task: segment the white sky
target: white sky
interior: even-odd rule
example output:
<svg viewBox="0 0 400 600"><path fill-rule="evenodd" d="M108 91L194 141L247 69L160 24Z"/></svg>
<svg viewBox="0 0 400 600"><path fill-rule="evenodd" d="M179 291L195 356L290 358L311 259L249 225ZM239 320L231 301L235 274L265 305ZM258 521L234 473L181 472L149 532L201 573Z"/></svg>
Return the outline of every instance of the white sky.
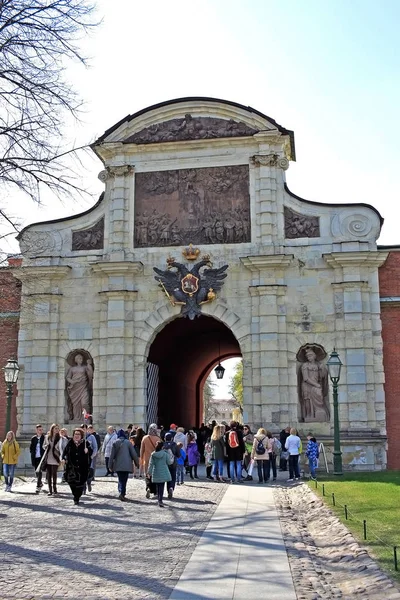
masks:
<svg viewBox="0 0 400 600"><path fill-rule="evenodd" d="M295 193L307 199L325 202L362 202L374 205L386 219L379 244L400 244L396 223L398 216L398 178L400 123L398 112L400 101L399 59L400 39L397 29L400 16L400 2L393 0L378 3L371 0L299 1L254 0L248 3L237 0L159 1L144 3L127 0L98 0L98 14L103 17L103 23L84 43L83 52L91 57L89 71L77 65L69 70L69 79L86 102L83 124L77 128L68 123L68 137L78 144L90 142L126 115L158 102L178 97L199 95L223 98L254 107L295 132L297 163L292 163L287 173L287 185ZM96 201L79 199L65 204L46 196L40 209L16 194L8 198L8 209L22 224L66 216L86 209ZM80 172L83 182L97 197L104 187L96 178L102 167L98 159L87 159ZM12 243L6 250L18 251L17 244Z"/></svg>
<svg viewBox="0 0 400 600"><path fill-rule="evenodd" d="M222 380L217 379L213 368L209 376L210 381L215 384L214 391L214 398L219 399L227 399L231 398L231 394L229 393L229 389L232 377L234 373L234 368L237 363L241 361L241 358L231 358L224 361L221 361L221 365L226 369L224 376Z"/></svg>

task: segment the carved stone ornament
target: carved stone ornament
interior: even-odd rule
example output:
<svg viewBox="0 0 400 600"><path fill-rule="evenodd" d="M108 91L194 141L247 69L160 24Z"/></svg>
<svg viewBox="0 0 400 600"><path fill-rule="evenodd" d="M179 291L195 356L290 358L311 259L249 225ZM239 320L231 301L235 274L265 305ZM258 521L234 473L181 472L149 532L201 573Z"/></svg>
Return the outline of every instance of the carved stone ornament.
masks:
<svg viewBox="0 0 400 600"><path fill-rule="evenodd" d="M284 209L285 234L285 238L290 239L320 237L320 230L319 217L300 214L285 206Z"/></svg>
<svg viewBox="0 0 400 600"><path fill-rule="evenodd" d="M278 156L277 154L269 154L267 155L255 155L251 157L251 161L257 166L277 166Z"/></svg>
<svg viewBox="0 0 400 600"><path fill-rule="evenodd" d="M183 118L178 118L152 125L134 134L125 140L124 143L144 144L175 141L182 141L204 139L213 139L218 138L251 136L259 132L258 130L250 127L244 123L231 120L208 117L194 117L190 114L186 114Z"/></svg>
<svg viewBox="0 0 400 600"><path fill-rule="evenodd" d="M250 218L249 169L247 165L232 166L137 173L135 179L135 247L179 246L189 242L196 244L241 243L250 241Z"/></svg>
<svg viewBox="0 0 400 600"><path fill-rule="evenodd" d="M155 278L173 306L178 305L182 306L181 312L182 316L187 317L192 320L201 314L201 310L200 306L205 303L211 302L216 298L216 294L222 287L227 276L225 272L229 265L225 265L219 268L213 268L209 256L204 256L201 260L189 269L186 265L176 262L172 256L167 259L168 270L163 271L155 267L153 269L157 275ZM204 268L202 272L199 271Z"/></svg>
<svg viewBox="0 0 400 600"><path fill-rule="evenodd" d="M130 165L121 165L119 166L110 166L106 168L108 175L108 177L119 177L127 175L133 172L134 170L134 166Z"/></svg>
<svg viewBox="0 0 400 600"><path fill-rule="evenodd" d="M98 178L102 183L105 183L109 178L108 170L104 169L98 173Z"/></svg>
<svg viewBox="0 0 400 600"><path fill-rule="evenodd" d="M29 229L23 233L20 242L21 253L26 256L31 257L42 255L50 255L60 251L62 246L62 239L61 234L57 231L31 231Z"/></svg>
<svg viewBox="0 0 400 600"><path fill-rule="evenodd" d="M372 231L374 224L369 216L360 212L355 214L349 206L349 209L344 209L332 218L331 227L332 234L336 237L346 237L361 238L369 236L377 238L378 236L378 227L375 225L375 231Z"/></svg>
<svg viewBox="0 0 400 600"><path fill-rule="evenodd" d="M97 223L90 228L84 230L76 231L72 233L72 251L85 250L94 250L103 249L104 245L104 217L102 217Z"/></svg>

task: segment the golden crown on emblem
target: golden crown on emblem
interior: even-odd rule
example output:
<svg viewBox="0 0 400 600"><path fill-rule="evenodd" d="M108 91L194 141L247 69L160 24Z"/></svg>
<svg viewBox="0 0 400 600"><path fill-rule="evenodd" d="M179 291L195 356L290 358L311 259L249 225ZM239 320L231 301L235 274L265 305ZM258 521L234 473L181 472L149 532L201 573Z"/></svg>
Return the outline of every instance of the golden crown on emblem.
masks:
<svg viewBox="0 0 400 600"><path fill-rule="evenodd" d="M192 260L196 260L198 257L200 253L200 249L195 247L194 247L192 243L190 243L189 246L185 247L182 252L183 257L187 260L191 261Z"/></svg>

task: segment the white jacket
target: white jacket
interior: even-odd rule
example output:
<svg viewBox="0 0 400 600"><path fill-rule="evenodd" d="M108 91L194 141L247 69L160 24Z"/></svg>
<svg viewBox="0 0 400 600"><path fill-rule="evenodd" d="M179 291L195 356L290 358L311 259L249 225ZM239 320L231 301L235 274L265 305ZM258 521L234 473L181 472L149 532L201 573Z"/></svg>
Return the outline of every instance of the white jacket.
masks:
<svg viewBox="0 0 400 600"><path fill-rule="evenodd" d="M299 451L301 442L300 438L296 435L289 435L286 441L285 446L286 450L288 451L290 455L299 455Z"/></svg>
<svg viewBox="0 0 400 600"><path fill-rule="evenodd" d="M101 450L105 457L108 458L112 455L111 454L112 447L115 442L118 438L116 432L111 433L113 434L107 433L106 435L103 442L102 448Z"/></svg>
<svg viewBox="0 0 400 600"><path fill-rule="evenodd" d="M183 448L185 451L186 453L187 445L187 439L185 433L179 432L177 432L174 437L174 442L178 444L178 443L182 443L183 444Z"/></svg>

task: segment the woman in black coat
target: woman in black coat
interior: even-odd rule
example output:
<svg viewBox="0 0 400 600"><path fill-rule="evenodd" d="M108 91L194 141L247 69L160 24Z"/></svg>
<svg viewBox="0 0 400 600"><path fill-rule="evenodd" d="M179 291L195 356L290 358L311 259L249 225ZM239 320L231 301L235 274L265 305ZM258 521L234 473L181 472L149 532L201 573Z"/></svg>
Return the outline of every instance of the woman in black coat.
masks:
<svg viewBox="0 0 400 600"><path fill-rule="evenodd" d="M91 462L92 449L90 443L84 439L84 431L79 428L73 430L72 436L65 448L63 455L65 461L65 476L66 480L70 486L74 499L74 504L78 505L81 496L89 474L89 469Z"/></svg>

